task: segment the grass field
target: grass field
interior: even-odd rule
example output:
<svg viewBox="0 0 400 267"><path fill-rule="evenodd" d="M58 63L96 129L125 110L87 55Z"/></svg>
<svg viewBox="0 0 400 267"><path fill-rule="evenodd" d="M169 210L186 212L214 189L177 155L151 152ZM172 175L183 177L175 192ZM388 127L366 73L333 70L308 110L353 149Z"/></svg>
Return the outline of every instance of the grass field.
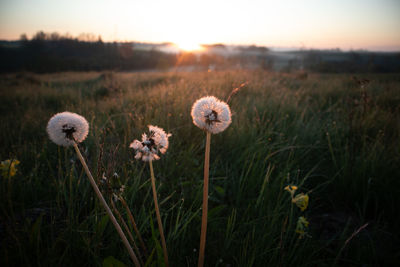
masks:
<svg viewBox="0 0 400 267"><path fill-rule="evenodd" d="M0 182L0 266L113 266L117 260L131 266L131 260L111 223L100 205L72 148L58 147L47 138L46 124L53 114L67 110L84 116L90 124L89 136L80 146L94 175L109 202L113 190L118 191L121 185L127 186L123 194L134 216L148 251L148 257L142 259L149 266L161 266L163 262L149 179L150 173L147 165L136 160L129 144L147 130L147 124L157 125L172 133L168 152L154 163L160 206L171 266L196 266L200 234L205 134L191 123L190 110L195 99L210 94L225 100L235 88L241 88L231 97L232 123L227 130L211 137L209 211L205 266L390 266L400 262L400 218L398 210L400 205L400 76L387 74L360 75L372 81L363 88L348 75L309 74L307 78L289 74L270 73L261 71L229 71L225 72L175 73L69 73L38 75L24 73L0 75L1 124L0 149L1 160L16 159L20 161L16 175L12 177L2 176ZM283 189L288 185L298 185L297 193L309 194L309 205L303 212L292 203L290 194ZM310 222L303 235L296 232L297 222L302 215ZM116 207L127 220L126 212L120 202L115 202ZM101 182L103 175L108 178L109 188Z"/></svg>

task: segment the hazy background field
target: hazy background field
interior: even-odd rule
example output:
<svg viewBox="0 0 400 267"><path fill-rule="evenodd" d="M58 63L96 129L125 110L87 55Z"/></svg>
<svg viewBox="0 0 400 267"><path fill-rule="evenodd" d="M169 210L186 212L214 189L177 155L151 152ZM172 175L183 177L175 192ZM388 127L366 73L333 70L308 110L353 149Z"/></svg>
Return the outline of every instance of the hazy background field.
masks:
<svg viewBox="0 0 400 267"><path fill-rule="evenodd" d="M199 44L196 48L185 49L176 44L170 42L158 43L144 43L128 41L122 42L104 42L101 36L85 35L73 36L56 32L47 32L39 31L29 38L26 34L22 34L18 40L8 41L0 41L0 55L2 59L0 63L0 72L5 73L20 71L43 73L66 71L99 71L103 70L126 71L196 71L219 70L254 70L261 69L269 71L281 71L285 72L302 71L309 71L323 73L400 73L400 46L398 51L370 51L361 49L343 50L339 48L326 49L270 47L263 45L229 45L221 43L213 44Z"/></svg>
<svg viewBox="0 0 400 267"><path fill-rule="evenodd" d="M108 219L96 200L84 173L72 149L55 146L48 138L45 129L48 120L54 113L67 110L86 116L90 124L89 137L80 146L99 184L103 174L110 179L115 172L126 189L124 193L152 256L150 265L162 262L162 253L157 255L157 231L151 232L155 216L151 198L148 167L134 159L128 143L140 136L148 124L157 125L172 133L169 150L160 160L154 163L162 215L171 262L175 266L192 266L196 264L200 230L204 133L192 124L189 110L194 101L201 96L213 95L226 100L233 89L241 88L230 100L233 123L225 132L212 137L210 176L211 180L206 258L208 266L361 266L390 266L399 261L399 163L399 130L400 77L396 74L358 74L358 79L366 78L371 81L364 89L348 74L325 74L309 73L306 77L291 73L278 73L261 70L240 71L124 73L120 72L68 72L49 74L15 73L0 75L1 122L0 151L1 159L19 159L17 176L1 179L0 258L3 266L68 266L101 265L109 255L129 265L130 260ZM290 203L290 195L283 188L290 183L299 186L299 191L310 195L309 207L303 212ZM298 216L305 216L310 222L306 236L300 239L295 230Z"/></svg>

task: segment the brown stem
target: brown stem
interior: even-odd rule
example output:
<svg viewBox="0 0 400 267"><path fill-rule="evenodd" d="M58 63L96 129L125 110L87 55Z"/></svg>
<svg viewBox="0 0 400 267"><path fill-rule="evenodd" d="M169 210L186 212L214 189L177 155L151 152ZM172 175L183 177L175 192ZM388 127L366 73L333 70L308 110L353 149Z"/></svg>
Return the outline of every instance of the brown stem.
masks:
<svg viewBox="0 0 400 267"><path fill-rule="evenodd" d="M211 133L207 131L206 142L205 153L204 172L203 195L202 218L201 230L200 243L199 257L198 262L198 267L203 267L204 263L204 258L206 239L207 225L208 203L208 197L209 175L209 169L210 151Z"/></svg>
<svg viewBox="0 0 400 267"><path fill-rule="evenodd" d="M136 234L142 247L144 253L147 258L147 249L140 233L138 229L132 213L124 198L121 195L120 199L122 204L125 208L126 210L131 223Z"/></svg>
<svg viewBox="0 0 400 267"><path fill-rule="evenodd" d="M140 260L141 265L145 265L144 264L140 256L140 253L135 241L130 231L128 226L120 213L115 205L113 200L111 196L110 198L110 202L114 212L116 213L125 230L125 231L128 235L128 236L132 243L135 250L139 257L139 262Z"/></svg>
<svg viewBox="0 0 400 267"><path fill-rule="evenodd" d="M149 161L151 176L152 187L153 195L153 199L154 201L156 214L157 218L158 226L160 233L163 251L164 253L164 258L165 266L167 267L169 266L168 259L168 254L165 240L162 223L158 205L157 194L156 190L154 173L153 168L152 162L151 160Z"/></svg>
<svg viewBox="0 0 400 267"><path fill-rule="evenodd" d="M116 220L112 212L101 193L88 167L76 143L74 143L73 146L78 156L78 157L82 164L91 184L95 192L101 203L105 209L113 224L121 238L130 256L136 267L140 267L141 266L134 252L120 226Z"/></svg>

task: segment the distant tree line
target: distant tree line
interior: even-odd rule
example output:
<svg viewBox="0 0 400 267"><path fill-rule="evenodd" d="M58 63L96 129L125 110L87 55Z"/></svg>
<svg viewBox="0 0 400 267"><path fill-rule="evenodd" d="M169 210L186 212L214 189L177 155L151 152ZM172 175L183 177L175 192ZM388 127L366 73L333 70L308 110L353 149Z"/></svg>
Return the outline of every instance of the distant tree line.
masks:
<svg viewBox="0 0 400 267"><path fill-rule="evenodd" d="M155 50L148 51L135 49L132 43L106 43L102 41L101 37L96 38L89 34L79 36L79 38L74 38L68 35L63 36L56 33L49 34L42 32L38 32L30 41L25 35L21 35L20 41L15 42L3 43L0 47L0 55L2 59L0 62L0 72L7 72L21 71L44 72L72 71L107 70L137 70L161 68L175 65L177 59L176 55L165 53Z"/></svg>
<svg viewBox="0 0 400 267"><path fill-rule="evenodd" d="M164 70L173 67L190 66L198 69L259 69L289 72L295 70L305 70L315 72L337 73L372 72L400 72L400 53L378 53L362 51L343 52L339 50L304 50L288 52L271 52L267 47L245 46L237 48L235 53L231 53L225 45L219 44L204 46L207 52L198 54L185 52L177 53L168 53L153 49L138 49L133 42L115 42L111 43L103 42L101 36L96 36L92 34L84 33L75 38L68 34L62 35L58 33L46 33L40 30L30 39L23 33L18 41L0 41L0 72L8 72L27 71L40 73L66 71L100 71L104 70L127 71L158 69Z"/></svg>
<svg viewBox="0 0 400 267"><path fill-rule="evenodd" d="M303 51L303 56L304 68L313 72L334 73L351 73L362 72L377 73L400 72L400 52L379 52L357 51L343 52L339 50L322 51L318 50Z"/></svg>

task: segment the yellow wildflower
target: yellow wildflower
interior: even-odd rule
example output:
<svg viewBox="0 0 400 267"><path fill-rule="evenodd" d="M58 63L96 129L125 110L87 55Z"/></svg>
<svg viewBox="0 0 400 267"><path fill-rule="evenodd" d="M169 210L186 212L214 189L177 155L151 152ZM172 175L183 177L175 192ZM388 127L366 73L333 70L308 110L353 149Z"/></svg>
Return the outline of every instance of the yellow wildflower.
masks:
<svg viewBox="0 0 400 267"><path fill-rule="evenodd" d="M292 199L292 203L296 204L301 210L302 211L303 211L308 208L309 198L308 194L299 193L293 198Z"/></svg>
<svg viewBox="0 0 400 267"><path fill-rule="evenodd" d="M292 199L293 197L295 192L298 188L298 187L293 185L289 185L285 187L284 190L288 191L291 195Z"/></svg>
<svg viewBox="0 0 400 267"><path fill-rule="evenodd" d="M8 178L12 177L16 174L17 170L16 165L18 165L20 163L17 159L13 160L7 159L9 160L2 161L0 165L1 175L2 173L3 178Z"/></svg>
<svg viewBox="0 0 400 267"><path fill-rule="evenodd" d="M309 223L305 217L302 216L298 218L297 224L295 232L299 234L300 234L300 238L304 237L304 236L306 233L306 228L308 227Z"/></svg>

